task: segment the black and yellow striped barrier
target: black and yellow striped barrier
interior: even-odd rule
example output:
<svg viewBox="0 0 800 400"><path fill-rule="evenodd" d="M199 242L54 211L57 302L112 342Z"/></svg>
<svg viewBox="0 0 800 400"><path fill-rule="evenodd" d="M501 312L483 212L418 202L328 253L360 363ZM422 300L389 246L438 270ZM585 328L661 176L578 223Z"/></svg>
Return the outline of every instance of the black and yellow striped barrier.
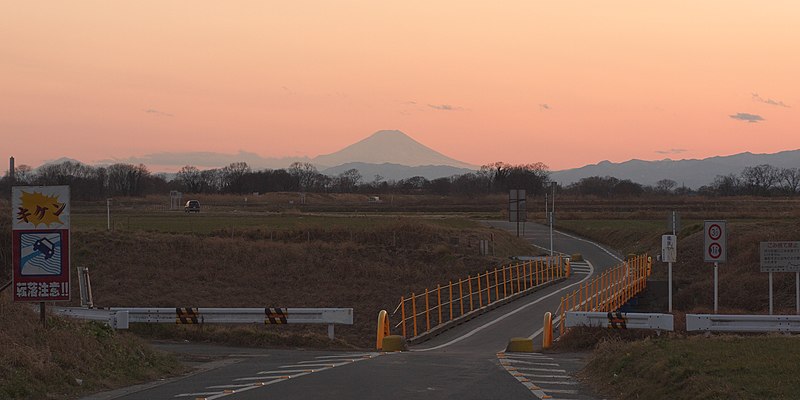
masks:
<svg viewBox="0 0 800 400"><path fill-rule="evenodd" d="M202 323L198 309L199 308L179 307L176 310L176 316L175 320L176 324L197 324Z"/></svg>
<svg viewBox="0 0 800 400"><path fill-rule="evenodd" d="M265 324L287 324L287 317L288 313L286 308L271 308L267 307L269 308L265 308L265 315L266 317L264 321Z"/></svg>

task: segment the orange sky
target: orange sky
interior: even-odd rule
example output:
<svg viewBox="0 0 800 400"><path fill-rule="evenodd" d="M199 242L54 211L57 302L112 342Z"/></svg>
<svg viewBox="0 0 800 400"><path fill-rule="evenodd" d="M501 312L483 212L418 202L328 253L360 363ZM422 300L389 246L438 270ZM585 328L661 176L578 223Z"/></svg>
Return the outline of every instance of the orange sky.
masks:
<svg viewBox="0 0 800 400"><path fill-rule="evenodd" d="M448 156L478 165L499 160L515 163L542 162L557 170L605 160L696 158L744 152L773 152L800 148L800 1L683 1L657 2L529 1L481 2L447 1L295 1L111 1L16 2L0 0L0 161L15 155L18 164L38 165L45 160L66 156L88 162L166 152L212 151L222 153L253 152L266 157L317 155L333 152L380 129L398 129ZM745 114L762 117L763 121L747 123Z"/></svg>

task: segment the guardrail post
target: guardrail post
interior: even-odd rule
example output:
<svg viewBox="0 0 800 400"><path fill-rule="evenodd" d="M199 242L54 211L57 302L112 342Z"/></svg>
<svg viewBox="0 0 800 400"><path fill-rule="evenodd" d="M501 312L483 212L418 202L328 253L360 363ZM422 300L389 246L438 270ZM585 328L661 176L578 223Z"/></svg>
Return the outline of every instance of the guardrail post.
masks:
<svg viewBox="0 0 800 400"><path fill-rule="evenodd" d="M449 319L453 321L453 305L452 286L452 281L449 281L449 287L448 285L449 291Z"/></svg>
<svg viewBox="0 0 800 400"><path fill-rule="evenodd" d="M474 311L472 285L471 279L472 279L470 275L468 275L468 285L469 295L470 311Z"/></svg>
<svg viewBox="0 0 800 400"><path fill-rule="evenodd" d="M543 340L543 349L547 349L551 347L552 343L552 335L553 331L552 326L552 314L549 312L544 313Z"/></svg>
<svg viewBox="0 0 800 400"><path fill-rule="evenodd" d="M429 292L427 288L425 290L425 304L426 324L427 330L425 331L430 331L430 323L429 302Z"/></svg>
<svg viewBox="0 0 800 400"><path fill-rule="evenodd" d="M520 274L520 265L518 262L516 265L516 272L517 276L516 280L517 288L517 293L521 291Z"/></svg>
<svg viewBox="0 0 800 400"><path fill-rule="evenodd" d="M437 305L438 313L438 318L439 324L442 324L442 318L441 289L439 284L437 284L437 299L438 307Z"/></svg>
<svg viewBox="0 0 800 400"><path fill-rule="evenodd" d="M490 281L489 272L488 269L485 273L486 282L487 300L487 305L491 303L492 303L491 298L491 292Z"/></svg>
<svg viewBox="0 0 800 400"><path fill-rule="evenodd" d="M414 293L412 292L411 296L412 304L413 328L415 337L418 336L417 320L416 303L416 297Z"/></svg>
<svg viewBox="0 0 800 400"><path fill-rule="evenodd" d="M477 294L479 301L479 308L483 308L482 295L481 282L481 278L480 274L476 277L477 285Z"/></svg>
<svg viewBox="0 0 800 400"><path fill-rule="evenodd" d="M506 279L506 266L503 266L502 272L503 282L503 296L504 300L507 296Z"/></svg>
<svg viewBox="0 0 800 400"><path fill-rule="evenodd" d="M499 299L499 286L498 271L496 267L494 270L495 283L494 287L495 293L495 301L498 301Z"/></svg>
<svg viewBox="0 0 800 400"><path fill-rule="evenodd" d="M401 310L401 316L402 320L401 321L402 329L402 333L403 337L407 337L406 324L405 304L405 300L403 296L401 296L400 306Z"/></svg>
<svg viewBox="0 0 800 400"><path fill-rule="evenodd" d="M459 292L460 308L460 312L459 317L464 315L464 307L463 300L464 300L462 288L462 281L463 280L459 279L458 284Z"/></svg>

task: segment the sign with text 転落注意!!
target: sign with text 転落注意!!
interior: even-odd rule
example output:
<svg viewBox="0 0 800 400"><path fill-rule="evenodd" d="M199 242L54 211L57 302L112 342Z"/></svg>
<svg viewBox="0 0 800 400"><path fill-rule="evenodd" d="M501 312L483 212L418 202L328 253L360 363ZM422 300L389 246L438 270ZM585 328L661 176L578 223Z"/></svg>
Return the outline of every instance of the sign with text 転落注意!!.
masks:
<svg viewBox="0 0 800 400"><path fill-rule="evenodd" d="M33 302L52 301L68 301L70 297L70 259L69 255L70 225L70 195L69 186L17 186L12 188L12 253L13 275L13 301Z"/></svg>
<svg viewBox="0 0 800 400"><path fill-rule="evenodd" d="M772 241L770 242L760 242L760 264L761 272L800 272L800 242L796 241Z"/></svg>

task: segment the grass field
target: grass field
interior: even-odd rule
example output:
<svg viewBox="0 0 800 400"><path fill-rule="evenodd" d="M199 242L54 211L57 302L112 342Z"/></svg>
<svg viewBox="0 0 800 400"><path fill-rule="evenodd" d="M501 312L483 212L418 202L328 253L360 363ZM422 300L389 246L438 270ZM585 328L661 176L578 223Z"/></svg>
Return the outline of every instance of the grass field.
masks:
<svg viewBox="0 0 800 400"><path fill-rule="evenodd" d="M675 336L640 340L635 342L609 341L603 342L594 353L593 357L583 373L595 389L607 396L620 399L757 399L797 399L800 387L800 336L740 336L689 337Z"/></svg>

